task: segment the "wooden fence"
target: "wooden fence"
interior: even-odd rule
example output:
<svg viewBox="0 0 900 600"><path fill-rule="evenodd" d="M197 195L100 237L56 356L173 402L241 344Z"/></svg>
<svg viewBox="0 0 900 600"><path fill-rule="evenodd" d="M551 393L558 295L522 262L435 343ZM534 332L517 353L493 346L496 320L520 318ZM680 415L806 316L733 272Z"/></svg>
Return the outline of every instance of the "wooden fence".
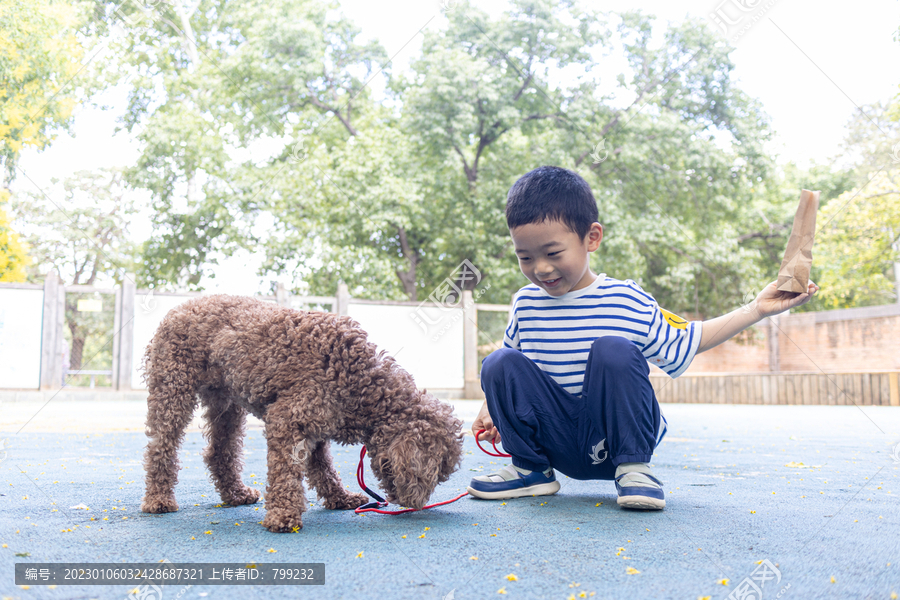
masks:
<svg viewBox="0 0 900 600"><path fill-rule="evenodd" d="M898 383L898 371L825 373L758 373L742 374L708 373L688 374L672 379L663 374L650 376L658 401L676 403L715 403L797 405L865 405L900 406L900 387Z"/></svg>

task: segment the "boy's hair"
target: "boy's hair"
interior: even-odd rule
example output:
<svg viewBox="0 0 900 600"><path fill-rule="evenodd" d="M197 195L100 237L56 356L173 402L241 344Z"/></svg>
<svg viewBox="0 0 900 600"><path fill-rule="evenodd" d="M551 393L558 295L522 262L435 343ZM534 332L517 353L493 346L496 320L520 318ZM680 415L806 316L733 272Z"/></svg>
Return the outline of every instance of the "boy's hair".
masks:
<svg viewBox="0 0 900 600"><path fill-rule="evenodd" d="M508 192L506 211L507 224L510 229L532 223L538 223L548 220L559 220L582 239L588 234L591 225L599 220L599 215L596 201L588 184L579 174L566 169L553 166L541 166L527 173L517 180Z"/></svg>

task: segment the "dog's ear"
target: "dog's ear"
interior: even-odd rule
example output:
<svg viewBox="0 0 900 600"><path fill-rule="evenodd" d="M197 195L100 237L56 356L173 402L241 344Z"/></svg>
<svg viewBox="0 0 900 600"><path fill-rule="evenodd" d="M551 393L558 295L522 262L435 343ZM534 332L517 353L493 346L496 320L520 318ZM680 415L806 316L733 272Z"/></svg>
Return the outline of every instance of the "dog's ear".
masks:
<svg viewBox="0 0 900 600"><path fill-rule="evenodd" d="M379 481L389 500L393 502L395 496L393 480L394 480L393 468L387 452L377 450L375 444L371 444L368 454L373 472Z"/></svg>
<svg viewBox="0 0 900 600"><path fill-rule="evenodd" d="M459 426L452 433L448 440L448 448L444 453L444 457L442 461L438 481L439 484L448 480L450 476L461 466L463 453L464 434L461 428L463 424L462 421L456 420Z"/></svg>
<svg viewBox="0 0 900 600"><path fill-rule="evenodd" d="M387 451L387 458L392 474L392 482L396 496L395 501L404 506L418 509L424 506L437 484L440 473L442 457L426 451L413 442L410 438L403 436L392 442Z"/></svg>

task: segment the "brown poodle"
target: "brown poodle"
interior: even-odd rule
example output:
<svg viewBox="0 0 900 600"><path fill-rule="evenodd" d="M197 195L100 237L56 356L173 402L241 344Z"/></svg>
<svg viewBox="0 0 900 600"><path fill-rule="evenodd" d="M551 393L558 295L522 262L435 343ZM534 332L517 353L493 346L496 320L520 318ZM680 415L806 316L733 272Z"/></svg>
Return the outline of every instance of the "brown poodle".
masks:
<svg viewBox="0 0 900 600"><path fill-rule="evenodd" d="M179 467L177 452L198 401L204 404L208 445L203 455L222 501L232 506L256 503L260 492L244 485L241 479L244 424L247 411L264 421L268 456L268 480L264 526L274 532L292 532L302 527L302 515L308 506L303 485L304 474L328 509L353 509L368 501L365 496L345 489L331 460L330 439L343 444L366 444L373 471L387 492L387 500L407 507L422 508L437 485L445 481L460 466L462 450L461 421L453 417L451 407L417 389L411 376L367 339L366 334L354 320L332 314L294 310L245 297L217 295L193 299L171 310L162 321L144 355L144 378L149 388L147 426L148 444L145 455L146 491L141 510L152 514L178 511L174 493Z"/></svg>

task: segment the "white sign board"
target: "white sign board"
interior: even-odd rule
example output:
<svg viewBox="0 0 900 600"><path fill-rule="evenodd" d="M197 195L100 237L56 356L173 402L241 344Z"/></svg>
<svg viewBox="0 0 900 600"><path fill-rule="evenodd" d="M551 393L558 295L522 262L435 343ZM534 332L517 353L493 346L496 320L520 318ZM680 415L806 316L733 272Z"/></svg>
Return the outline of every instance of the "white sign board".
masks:
<svg viewBox="0 0 900 600"><path fill-rule="evenodd" d="M432 306L399 306L368 304L356 304L351 301L348 308L348 315L357 321L367 331L369 340L395 358L398 364L412 375L419 389L460 389L464 387L463 309Z"/></svg>
<svg viewBox="0 0 900 600"><path fill-rule="evenodd" d="M0 290L0 388L36 389L40 388L40 373L43 311L43 289L13 289L5 288Z"/></svg>

